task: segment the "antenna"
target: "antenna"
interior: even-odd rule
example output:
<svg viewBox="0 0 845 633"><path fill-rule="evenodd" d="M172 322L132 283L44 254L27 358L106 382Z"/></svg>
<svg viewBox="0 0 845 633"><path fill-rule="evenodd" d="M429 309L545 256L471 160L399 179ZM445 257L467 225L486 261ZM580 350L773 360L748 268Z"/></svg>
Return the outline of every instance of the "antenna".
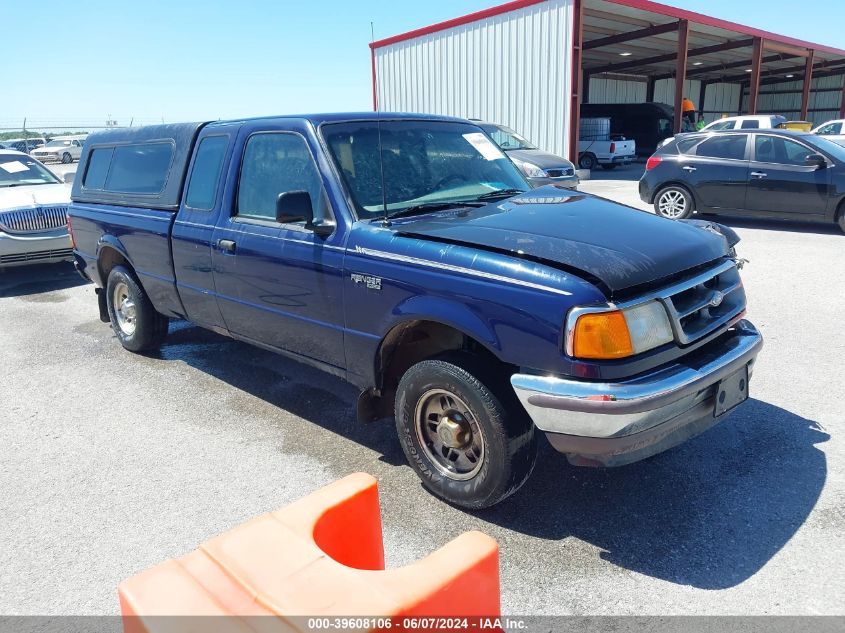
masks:
<svg viewBox="0 0 845 633"><path fill-rule="evenodd" d="M380 105L378 97L378 88L377 65L375 61L375 48L373 48L373 73L375 93L375 108L377 127L377 138L381 186L383 214L383 226L389 226L389 221L386 197L382 139L381 130ZM371 43L375 44L374 31L374 24L371 20Z"/></svg>

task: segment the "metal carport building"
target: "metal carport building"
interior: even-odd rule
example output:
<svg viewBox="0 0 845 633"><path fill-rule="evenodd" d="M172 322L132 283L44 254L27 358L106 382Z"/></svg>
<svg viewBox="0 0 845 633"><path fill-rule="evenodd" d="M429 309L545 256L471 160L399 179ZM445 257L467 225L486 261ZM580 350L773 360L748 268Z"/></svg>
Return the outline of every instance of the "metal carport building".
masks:
<svg viewBox="0 0 845 633"><path fill-rule="evenodd" d="M372 43L373 106L383 110L432 113L484 119L510 125L550 151L576 159L581 103L632 103L656 101L675 106L675 130L681 130L681 100L688 94L709 120L724 114L774 113L819 123L838 116L845 118L845 51L783 36L647 0L518 0Z"/></svg>

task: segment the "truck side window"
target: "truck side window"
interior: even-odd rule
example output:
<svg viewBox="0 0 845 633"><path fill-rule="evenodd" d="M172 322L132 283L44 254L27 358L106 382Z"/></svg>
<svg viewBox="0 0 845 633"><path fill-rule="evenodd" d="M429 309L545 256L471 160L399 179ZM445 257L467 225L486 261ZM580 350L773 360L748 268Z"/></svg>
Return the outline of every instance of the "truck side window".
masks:
<svg viewBox="0 0 845 633"><path fill-rule="evenodd" d="M186 206L201 210L211 210L214 206L224 158L228 144L229 137L225 135L204 137L197 150L186 197Z"/></svg>
<svg viewBox="0 0 845 633"><path fill-rule="evenodd" d="M114 149L113 147L95 148L90 155L83 182L84 187L90 189L103 189L108 172Z"/></svg>
<svg viewBox="0 0 845 633"><path fill-rule="evenodd" d="M256 133L248 139L244 153L240 176L236 215L271 220L276 220L276 201L279 194L292 191L309 191L314 208L315 219L325 219L327 214L325 197L320 176L305 140L297 134L283 132L279 133Z"/></svg>

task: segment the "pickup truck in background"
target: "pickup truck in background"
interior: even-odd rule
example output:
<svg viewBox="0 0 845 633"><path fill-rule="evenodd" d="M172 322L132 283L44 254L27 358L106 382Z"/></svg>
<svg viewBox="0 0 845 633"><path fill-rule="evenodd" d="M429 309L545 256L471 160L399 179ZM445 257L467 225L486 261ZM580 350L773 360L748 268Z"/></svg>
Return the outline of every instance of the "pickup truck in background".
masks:
<svg viewBox="0 0 845 633"><path fill-rule="evenodd" d="M591 170L601 165L603 169L611 170L620 165L628 165L636 159L636 141L627 139L622 134L611 134L611 120L605 117L601 118L585 118L580 120L579 147L579 168Z"/></svg>
<svg viewBox="0 0 845 633"><path fill-rule="evenodd" d="M170 319L182 319L318 367L358 386L358 419L371 422L392 416L406 457L428 490L459 507L490 507L516 491L533 471L537 428L576 465L619 466L654 455L710 428L748 397L748 383L763 338L745 317L746 301L735 258L736 234L716 223L672 221L554 185L534 189L478 125L464 120L420 115L367 113L270 118L104 130L88 137L72 193L69 220L78 271L96 284L102 321L110 322L119 342L131 352L153 351L164 343Z"/></svg>

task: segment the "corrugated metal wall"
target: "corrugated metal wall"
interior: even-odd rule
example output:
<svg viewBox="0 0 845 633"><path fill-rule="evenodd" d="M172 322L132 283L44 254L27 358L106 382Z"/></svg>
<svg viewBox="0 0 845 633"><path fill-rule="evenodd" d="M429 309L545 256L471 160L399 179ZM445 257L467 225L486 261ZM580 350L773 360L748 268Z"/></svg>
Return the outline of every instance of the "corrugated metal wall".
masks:
<svg viewBox="0 0 845 633"><path fill-rule="evenodd" d="M705 112L705 121L708 123L725 115L732 116L740 113L740 104L742 88L742 84L724 83L711 84L706 87L706 91L703 108Z"/></svg>
<svg viewBox="0 0 845 633"><path fill-rule="evenodd" d="M782 114L792 121L800 118L803 82L799 80L790 82L761 86L757 109L762 112L771 112ZM839 113L843 76L833 76L813 79L812 90L824 90L824 92L811 92L810 98L808 119L819 125L829 120L839 118ZM748 107L749 97L746 88L743 92L742 101L743 109ZM794 91L786 94L779 91ZM776 94L771 93L778 90Z"/></svg>
<svg viewBox="0 0 845 633"><path fill-rule="evenodd" d="M647 100L647 77L633 77L629 79L617 77L594 76L590 78L589 103L641 103ZM741 92L741 84L711 84L707 86L703 104L697 103L701 82L697 80L687 80L685 92L696 104L698 108L709 112L704 116L707 122L721 117L722 114L738 114ZM654 101L674 106L674 79L663 79L655 82Z"/></svg>
<svg viewBox="0 0 845 633"><path fill-rule="evenodd" d="M641 103L646 101L647 83L644 78L627 79L611 78L599 76L590 77L589 98L589 103Z"/></svg>
<svg viewBox="0 0 845 633"><path fill-rule="evenodd" d="M551 0L460 26L376 49L377 99L381 110L431 113L489 120L510 126L547 151L567 157L569 149L569 103L572 57L572 0Z"/></svg>

